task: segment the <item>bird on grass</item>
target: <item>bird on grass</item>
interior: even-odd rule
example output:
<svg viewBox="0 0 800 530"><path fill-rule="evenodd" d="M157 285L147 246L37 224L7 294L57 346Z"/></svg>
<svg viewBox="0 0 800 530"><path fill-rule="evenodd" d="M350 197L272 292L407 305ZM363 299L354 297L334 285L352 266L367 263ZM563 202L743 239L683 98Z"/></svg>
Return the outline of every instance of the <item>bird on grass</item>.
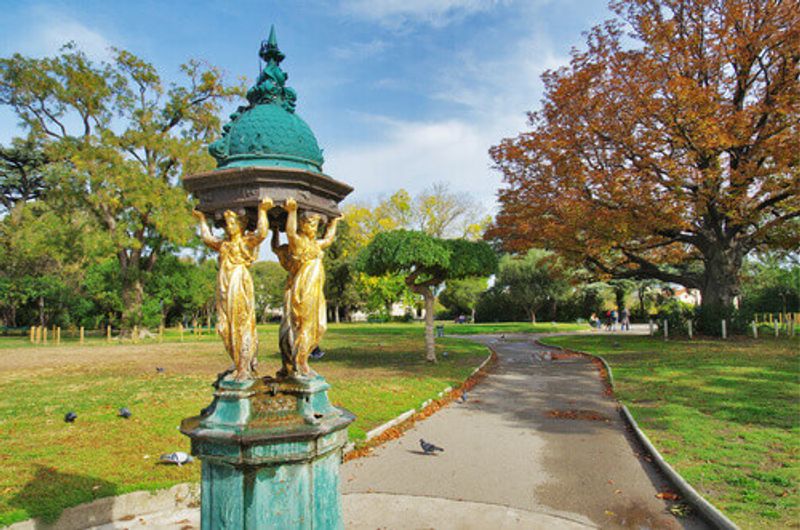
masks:
<svg viewBox="0 0 800 530"><path fill-rule="evenodd" d="M77 419L77 415L74 411L69 411L64 417L64 421L68 423L72 423Z"/></svg>
<svg viewBox="0 0 800 530"><path fill-rule="evenodd" d="M156 367L157 374L158 373L164 373L165 369L162 367Z"/></svg>
<svg viewBox="0 0 800 530"><path fill-rule="evenodd" d="M180 467L184 464L193 462L193 457L184 452L177 452L162 454L159 459L162 462L170 464L175 464Z"/></svg>
<svg viewBox="0 0 800 530"><path fill-rule="evenodd" d="M118 412L118 416L125 419L129 419L130 418L132 414L130 410L126 407L121 407Z"/></svg>
<svg viewBox="0 0 800 530"><path fill-rule="evenodd" d="M422 449L425 454L433 454L437 451L444 452L444 449L435 445L431 443L426 442L424 439L420 439L420 445Z"/></svg>
<svg viewBox="0 0 800 530"><path fill-rule="evenodd" d="M318 345L309 355L310 358L317 360L322 358L325 354L325 352L320 349Z"/></svg>
<svg viewBox="0 0 800 530"><path fill-rule="evenodd" d="M447 351L443 351L442 354L443 357L447 358L449 356L449 352Z"/></svg>

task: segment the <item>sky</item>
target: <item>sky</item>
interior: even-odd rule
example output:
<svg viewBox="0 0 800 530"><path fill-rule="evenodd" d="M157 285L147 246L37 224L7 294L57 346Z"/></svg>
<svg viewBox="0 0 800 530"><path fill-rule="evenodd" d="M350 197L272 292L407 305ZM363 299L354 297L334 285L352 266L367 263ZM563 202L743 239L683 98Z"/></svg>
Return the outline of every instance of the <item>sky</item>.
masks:
<svg viewBox="0 0 800 530"><path fill-rule="evenodd" d="M110 46L126 49L154 64L166 80L179 80L179 65L194 57L220 67L231 82L244 75L250 85L258 74L258 48L274 23L290 85L298 92L298 114L310 125L325 153L324 172L355 187L350 201L373 202L403 187L413 195L437 182L447 182L453 190L468 192L490 212L502 177L491 166L488 148L526 129L526 112L537 109L542 96L541 73L568 63L571 48L584 46L584 32L611 16L604 0L213 0L94 0L72 1L0 0L0 57L17 52L35 57L55 54L65 42L74 41L94 59L108 58ZM0 108L0 144L22 133L9 109Z"/></svg>

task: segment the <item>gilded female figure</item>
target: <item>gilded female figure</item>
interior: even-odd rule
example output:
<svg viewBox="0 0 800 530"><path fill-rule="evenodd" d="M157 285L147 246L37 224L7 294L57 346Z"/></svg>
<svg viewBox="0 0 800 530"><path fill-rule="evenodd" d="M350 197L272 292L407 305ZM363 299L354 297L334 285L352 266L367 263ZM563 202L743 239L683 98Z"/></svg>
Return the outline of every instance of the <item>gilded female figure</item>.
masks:
<svg viewBox="0 0 800 530"><path fill-rule="evenodd" d="M219 267L216 296L217 331L234 363L234 378L238 381L252 378L255 368L258 345L255 314L253 282L249 269L258 256L258 247L266 237L268 230L267 212L274 205L271 199L265 198L259 203L257 229L253 232L246 232L247 217L229 210L224 212L225 226L225 239L218 239L213 236L206 222L204 214L196 210L193 213L200 223L202 241L210 248L219 253Z"/></svg>
<svg viewBox="0 0 800 530"><path fill-rule="evenodd" d="M324 292L325 275L323 265L323 251L331 245L335 237L336 227L339 219L333 219L328 225L323 239L317 240L317 233L321 216L304 214L298 224L297 204L294 199L288 198L284 207L288 214L286 228L288 244L279 246L277 231L273 233L272 247L288 274L284 305L284 313L280 333L280 343L284 366L282 372L286 376L298 371L303 375L310 375L314 373L308 365L308 356L319 344L327 326Z"/></svg>

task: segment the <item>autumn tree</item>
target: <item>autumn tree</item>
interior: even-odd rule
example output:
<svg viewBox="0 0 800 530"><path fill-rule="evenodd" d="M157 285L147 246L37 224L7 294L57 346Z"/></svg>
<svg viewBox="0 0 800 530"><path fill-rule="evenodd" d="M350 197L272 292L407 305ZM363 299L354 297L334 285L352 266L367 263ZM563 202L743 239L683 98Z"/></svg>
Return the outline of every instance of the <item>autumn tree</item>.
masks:
<svg viewBox="0 0 800 530"><path fill-rule="evenodd" d="M502 208L488 236L502 239L507 249L519 251L535 246L553 249L606 277L655 279L700 289L705 315L727 310L740 291L739 276L744 258L756 248L797 248L800 241L797 219L800 214L800 7L795 0L618 0L610 3L617 18L589 31L586 50L573 52L570 65L544 74L545 92L541 110L530 114L530 130L491 149L491 153L506 182L499 195Z"/></svg>
<svg viewBox="0 0 800 530"><path fill-rule="evenodd" d="M69 168L52 185L51 194L59 198L65 211L82 210L94 216L112 245L119 264L124 307L123 320L128 326L141 320L145 278L165 249L186 243L192 232L191 205L186 194L178 185L181 175L208 168L212 161L205 151L205 145L214 138L220 124L218 116L221 102L240 91L224 85L220 71L192 60L181 68L186 79L184 83L167 86L152 65L124 50L111 50L111 61L94 62L72 44L67 44L57 56L38 59L17 54L0 60L0 101L14 112L31 135L44 143L46 156L51 160L63 163Z"/></svg>
<svg viewBox="0 0 800 530"><path fill-rule="evenodd" d="M421 231L395 230L377 234L359 256L359 267L369 275L378 276L389 273L403 275L407 287L413 292L423 297L425 306L426 360L436 362L434 336L434 289L449 279L456 279L474 276L487 276L493 273L497 264L497 256L486 242L474 242L461 239L442 239L433 237Z"/></svg>

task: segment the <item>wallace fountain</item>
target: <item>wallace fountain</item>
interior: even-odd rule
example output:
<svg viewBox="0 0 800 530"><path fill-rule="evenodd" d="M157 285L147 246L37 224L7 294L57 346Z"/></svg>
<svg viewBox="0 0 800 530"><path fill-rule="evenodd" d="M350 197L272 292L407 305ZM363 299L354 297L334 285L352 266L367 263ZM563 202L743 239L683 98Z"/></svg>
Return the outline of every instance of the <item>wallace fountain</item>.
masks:
<svg viewBox="0 0 800 530"><path fill-rule="evenodd" d="M233 364L215 381L213 401L200 415L183 420L180 431L191 438L192 453L202 461L201 521L202 529L343 529L339 479L339 469L348 426L355 418L347 411L333 406L327 397L328 383L308 365L309 356L319 345L326 328L323 253L335 236L339 203L353 188L322 173L323 155L310 128L295 112L297 93L286 85L287 75L280 66L284 56L277 44L274 27L258 53L265 63L255 84L247 93L247 105L239 106L223 129L222 137L208 147L217 164L216 170L184 177L184 186L199 200L196 212L203 242L220 256L216 293L217 331ZM270 235L274 252L288 273L278 345L283 365L274 376L259 374L257 365L258 339L255 316L253 284L249 269L259 253L259 245ZM223 230L221 237L215 237L207 222Z"/></svg>

